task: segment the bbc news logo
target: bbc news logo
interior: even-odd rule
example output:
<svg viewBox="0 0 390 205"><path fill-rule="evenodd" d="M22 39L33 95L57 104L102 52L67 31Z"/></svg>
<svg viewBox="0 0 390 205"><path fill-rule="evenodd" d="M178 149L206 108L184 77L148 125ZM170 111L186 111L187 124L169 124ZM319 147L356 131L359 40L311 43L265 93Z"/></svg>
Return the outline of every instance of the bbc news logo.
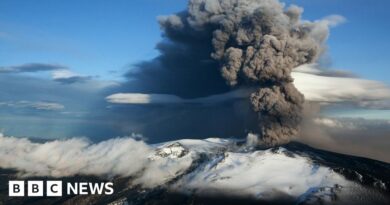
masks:
<svg viewBox="0 0 390 205"><path fill-rule="evenodd" d="M17 180L19 181L9 181L9 197L22 197L26 196L31 197L41 197L45 196L50 197L60 197L63 195L63 191L65 191L67 195L111 195L114 193L113 184L112 182L102 182L98 183L84 182L72 182L64 183L62 181L45 181L31 180L27 181L27 187L25 181ZM66 186L63 188L63 183Z"/></svg>

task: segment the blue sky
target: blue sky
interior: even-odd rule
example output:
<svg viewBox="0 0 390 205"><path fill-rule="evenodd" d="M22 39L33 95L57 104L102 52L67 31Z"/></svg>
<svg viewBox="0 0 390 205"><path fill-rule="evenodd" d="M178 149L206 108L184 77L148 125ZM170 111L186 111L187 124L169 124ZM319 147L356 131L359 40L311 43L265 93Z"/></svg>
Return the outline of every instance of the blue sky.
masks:
<svg viewBox="0 0 390 205"><path fill-rule="evenodd" d="M390 80L389 76L390 42L388 38L390 31L390 22L388 21L390 15L387 9L390 5L390 1L382 0L372 1L368 2L363 0L319 0L309 1L290 1L305 8L303 16L305 18L314 20L330 14L338 14L344 16L347 20L347 22L335 28L331 31L331 35L328 41L330 58L331 56L332 67L349 70L365 78L381 80L389 84Z"/></svg>
<svg viewBox="0 0 390 205"><path fill-rule="evenodd" d="M115 1L114 3L106 1L96 1L92 4L88 1L9 1L0 1L0 30L3 34L0 43L0 61L2 65L15 65L30 62L38 62L63 64L80 73L98 75L104 78L110 78L110 71L121 71L130 64L145 59L149 59L157 54L153 47L160 38L160 30L155 18L159 15L171 13L185 8L185 1L171 1L167 3L160 1L140 0L138 1Z"/></svg>
<svg viewBox="0 0 390 205"><path fill-rule="evenodd" d="M18 136L34 136L53 137L86 136L102 137L123 135L148 128L139 121L151 118L150 126L161 123L153 118L156 112L170 114L168 107L158 111L149 111L145 108L134 108L135 112L128 112L128 107L116 108L124 114L120 115L103 98L111 93L101 88L113 86L127 79L122 76L136 63L156 57L158 53L154 48L163 37L157 21L157 16L175 13L186 9L187 0L116 0L112 1L100 0L91 1L83 0L52 1L48 0L25 1L19 0L0 0L0 68L19 70L21 65L30 69L37 69L37 65L45 64L64 68L70 72L51 73L53 69L42 72L33 72L4 74L0 72L0 133L2 128L8 133ZM388 38L390 31L390 15L388 11L390 1L380 0L368 2L364 0L288 0L287 4L293 3L304 8L303 19L314 21L333 14L344 16L347 21L331 30L327 45L329 50L323 60L325 67L346 70L366 79L377 80L390 86L390 42ZM336 116L359 117L389 119L388 111L378 110L373 111L367 110L346 109L344 114L338 108L331 112ZM192 124L188 123L182 129L191 128ZM168 131L172 125L163 124ZM184 115L188 111L184 110L177 115ZM172 116L182 121L181 116ZM85 83L74 84L77 81ZM155 131L148 134L155 135Z"/></svg>
<svg viewBox="0 0 390 205"><path fill-rule="evenodd" d="M127 1L123 0L109 1L61 1L39 0L35 1L4 0L0 2L0 61L2 66L16 65L30 62L51 63L66 65L71 69L82 74L97 75L104 79L118 79L121 73L127 70L130 65L139 61L151 58L157 54L153 47L160 39L161 32L155 18L159 15L170 14L184 9L187 1L181 0L137 0ZM335 68L349 70L365 78L380 80L390 84L390 69L388 69L390 56L390 42L387 38L390 31L390 15L387 10L390 4L387 0L367 2L363 0L323 0L305 1L295 0L290 2L306 8L303 17L310 20L319 19L331 14L337 14L345 16L348 22L333 29L328 41L330 66Z"/></svg>

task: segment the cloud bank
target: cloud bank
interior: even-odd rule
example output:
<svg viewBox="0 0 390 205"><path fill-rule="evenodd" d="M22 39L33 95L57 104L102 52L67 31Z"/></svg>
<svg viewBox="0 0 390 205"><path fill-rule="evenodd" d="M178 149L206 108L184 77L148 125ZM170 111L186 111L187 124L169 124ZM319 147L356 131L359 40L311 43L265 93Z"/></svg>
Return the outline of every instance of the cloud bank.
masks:
<svg viewBox="0 0 390 205"><path fill-rule="evenodd" d="M12 137L6 137L0 134L0 166L3 168L13 168L19 170L22 175L39 176L52 176L56 177L71 176L78 174L106 176L129 176L139 171L144 167L147 160L147 155L150 151L150 147L144 143L130 138L111 139L97 144L92 144L85 139L77 138L66 140L57 140L44 143L42 144L29 141L31 140Z"/></svg>

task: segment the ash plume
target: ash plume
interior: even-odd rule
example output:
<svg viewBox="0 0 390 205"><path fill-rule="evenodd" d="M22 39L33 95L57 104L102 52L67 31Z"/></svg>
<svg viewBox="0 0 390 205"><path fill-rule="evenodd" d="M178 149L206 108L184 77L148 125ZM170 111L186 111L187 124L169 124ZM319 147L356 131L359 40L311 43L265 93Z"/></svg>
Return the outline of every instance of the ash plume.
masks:
<svg viewBox="0 0 390 205"><path fill-rule="evenodd" d="M265 143L272 145L288 142L290 138L298 133L302 115L304 96L295 88L291 74L293 68L305 64L315 62L324 50L323 45L328 36L328 27L334 25L343 20L343 17L335 16L319 21L311 22L301 20L302 8L293 5L286 9L283 4L276 0L190 0L188 6L188 10L174 15L160 17L159 21L164 32L165 39L169 42L161 45L171 45L160 49L163 59L166 54L172 53L171 48L180 48L190 53L197 53L197 56L210 56L210 60L216 62L206 69L220 69L220 74L229 86L248 86L257 88L249 97L253 110L258 116L258 122L260 130L260 135ZM205 70L201 68L195 68L194 74Z"/></svg>

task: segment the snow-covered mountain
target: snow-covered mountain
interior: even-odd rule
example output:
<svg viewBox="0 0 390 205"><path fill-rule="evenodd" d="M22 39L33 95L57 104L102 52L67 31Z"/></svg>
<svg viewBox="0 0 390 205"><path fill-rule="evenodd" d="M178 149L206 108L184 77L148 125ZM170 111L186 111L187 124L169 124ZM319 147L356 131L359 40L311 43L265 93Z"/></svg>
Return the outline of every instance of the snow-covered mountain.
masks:
<svg viewBox="0 0 390 205"><path fill-rule="evenodd" d="M371 160L332 153L314 149L299 143L293 143L283 146L269 148L253 147L237 140L215 139L201 140L180 140L159 145L151 159L155 160L168 159L175 161L176 166L181 163L183 167L167 177L166 183L162 184L167 190L191 196L227 196L237 198L246 198L268 202L284 200L298 204L335 204L361 203L384 204L389 202L389 191L390 165ZM170 163L166 163L162 166L170 167Z"/></svg>
<svg viewBox="0 0 390 205"><path fill-rule="evenodd" d="M149 164L135 175L128 177L116 177L111 179L115 185L115 194L110 196L67 196L61 199L51 198L35 199L34 203L20 199L8 199L3 202L7 204L109 204L113 205L136 204L390 204L390 164L364 158L349 156L320 150L295 142L286 145L268 148L254 145L253 139L243 140L212 138L203 140L193 140L187 139L158 144L150 146L152 150L147 158ZM93 176L79 176L69 178L69 180L100 180ZM0 177L11 176L7 174Z"/></svg>

